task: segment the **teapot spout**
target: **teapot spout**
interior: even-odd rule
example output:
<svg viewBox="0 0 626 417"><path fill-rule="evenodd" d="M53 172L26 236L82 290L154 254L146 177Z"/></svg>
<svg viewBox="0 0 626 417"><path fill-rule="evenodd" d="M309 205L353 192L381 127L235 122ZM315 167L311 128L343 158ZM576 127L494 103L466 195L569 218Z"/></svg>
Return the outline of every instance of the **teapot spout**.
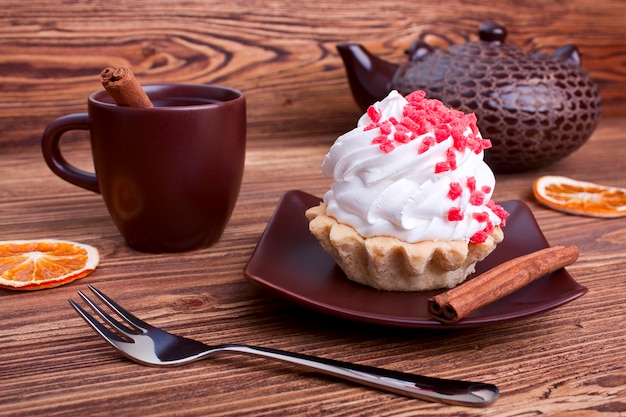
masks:
<svg viewBox="0 0 626 417"><path fill-rule="evenodd" d="M399 65L388 62L372 54L359 44L338 44L336 47L343 61L346 70L349 83L352 94L358 106L364 111L373 103L384 98L389 93L391 83Z"/></svg>

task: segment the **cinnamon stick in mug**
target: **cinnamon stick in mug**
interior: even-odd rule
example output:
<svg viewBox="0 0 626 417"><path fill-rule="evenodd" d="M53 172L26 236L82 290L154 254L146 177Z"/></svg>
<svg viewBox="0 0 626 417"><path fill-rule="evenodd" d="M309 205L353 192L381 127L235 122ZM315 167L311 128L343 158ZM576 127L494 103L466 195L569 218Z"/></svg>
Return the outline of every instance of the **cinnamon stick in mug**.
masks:
<svg viewBox="0 0 626 417"><path fill-rule="evenodd" d="M132 107L153 107L153 104L129 68L123 66L118 68L107 67L100 72L100 79L103 86L115 101L118 105Z"/></svg>
<svg viewBox="0 0 626 417"><path fill-rule="evenodd" d="M579 253L578 248L574 246L567 247L557 246L536 251L530 254L515 258L501 264L478 276L452 289L428 299L428 311L433 318L445 324L455 323L474 311L503 297L510 294L543 276L573 263L578 259Z"/></svg>

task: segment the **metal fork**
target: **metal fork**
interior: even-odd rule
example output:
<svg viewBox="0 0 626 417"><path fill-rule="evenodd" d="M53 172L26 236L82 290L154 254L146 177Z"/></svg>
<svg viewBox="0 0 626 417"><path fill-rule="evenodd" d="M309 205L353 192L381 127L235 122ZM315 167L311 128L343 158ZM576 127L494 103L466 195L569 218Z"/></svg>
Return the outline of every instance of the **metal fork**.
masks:
<svg viewBox="0 0 626 417"><path fill-rule="evenodd" d="M236 344L225 344L210 346L191 339L174 335L150 325L134 316L93 286L89 285L90 290L125 322L123 323L114 318L79 290L79 295L102 320L101 322L72 300L68 300L84 320L108 343L128 358L141 364L153 366L167 366L180 365L201 359L216 352L227 351L259 356L284 362L364 385L419 399L456 405L480 407L488 405L497 398L499 391L495 385L475 382L443 379L412 374L278 350L270 348Z"/></svg>

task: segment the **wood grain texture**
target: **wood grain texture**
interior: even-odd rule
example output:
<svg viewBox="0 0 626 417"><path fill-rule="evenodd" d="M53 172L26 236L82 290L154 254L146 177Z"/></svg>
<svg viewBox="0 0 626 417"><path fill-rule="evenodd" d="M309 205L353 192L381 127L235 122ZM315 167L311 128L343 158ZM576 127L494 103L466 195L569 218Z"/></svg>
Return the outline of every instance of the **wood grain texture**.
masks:
<svg viewBox="0 0 626 417"><path fill-rule="evenodd" d="M595 219L560 214L538 205L531 196L531 181L538 175L555 174L626 187L623 136L626 125L626 4L622 0L522 1L386 1L190 1L1 0L0 27L0 239L64 238L92 244L101 251L102 263L93 274L70 285L34 293L0 291L0 416L118 415L401 416L622 416L626 414L626 324L624 253L626 246L626 219ZM508 27L510 40L524 49L548 52L567 42L580 46L584 66L599 85L605 101L604 118L588 143L569 158L541 170L497 177L496 200L519 199L528 203L551 245L577 245L582 255L568 271L591 291L585 296L555 310L517 322L455 332L420 331L364 325L318 314L270 295L245 280L242 272L283 191L296 188L321 196L330 183L320 172L320 162L336 135L353 126L359 113L352 99L335 43L358 42L387 59L401 63L404 49L423 32L431 43L443 46L476 38L476 27L485 20L496 20ZM45 165L38 147L42 131L51 120L65 114L86 111L86 95L100 87L96 76L104 66L129 64L143 83L166 82L218 83L241 89L248 96L249 146L241 195L224 237L213 248L181 254L151 255L133 251L124 244L99 196L71 186L54 176ZM493 406L478 410L427 403L377 391L259 359L225 355L183 367L163 369L142 367L120 357L92 333L66 303L90 282L145 319L168 330L209 343L230 342L250 343L433 376L472 379L498 384L503 394ZM64 136L67 159L89 170L90 152L81 133Z"/></svg>
<svg viewBox="0 0 626 417"><path fill-rule="evenodd" d="M0 131L10 129L21 133L12 138L0 137L0 146L38 143L41 132L49 122L60 115L86 111L86 95L99 88L96 75L107 65L130 65L142 83L171 82L216 83L241 89L248 96L250 138L260 138L328 134L334 135L352 126L359 112L350 95L343 67L334 46L341 42L359 42L384 58L397 62L405 61L403 50L422 34L432 44L446 47L451 43L475 40L478 24L494 19L509 28L508 40L524 49L549 52L566 43L578 44L583 58L583 66L597 82L604 99L604 117L626 115L626 24L626 4L621 0L579 0L565 1L543 0L504 0L495 5L479 1L452 0L444 2L390 0L386 1L269 1L255 0L226 1L200 0L180 1L148 0L137 3L122 0L98 1L30 1L2 0L0 19Z"/></svg>
<svg viewBox="0 0 626 417"><path fill-rule="evenodd" d="M137 416L201 415L206 416L343 416L366 415L393 416L588 416L617 417L626 414L626 372L624 350L626 343L626 273L624 269L626 218L600 219L567 215L544 208L531 197L531 183L537 175L556 174L626 187L622 147L626 118L604 119L590 141L570 158L538 171L498 177L495 200L520 199L528 204L551 245L578 245L581 258L568 269L576 280L590 289L586 295L557 309L516 322L460 331L424 331L366 325L319 314L275 297L243 279L242 272L283 191L297 188L319 196L330 186L319 165L333 137L329 135L260 139L250 142L241 195L224 237L213 248L181 254L149 255L128 249L108 216L100 196L71 186L49 172L36 148L9 147L0 156L0 228L3 240L51 237L81 241L98 247L103 258L96 272L67 286L31 293L0 291L0 416L122 415ZM498 402L482 410L429 403L381 392L260 359L223 355L182 367L160 369L141 366L124 359L100 340L71 309L66 300L88 284L93 284L149 322L176 333L210 343L230 341L260 345L433 376L471 379L493 383L502 389ZM77 142L67 146L66 157L88 168L91 155L85 143ZM20 134L19 130L3 132L11 141Z"/></svg>

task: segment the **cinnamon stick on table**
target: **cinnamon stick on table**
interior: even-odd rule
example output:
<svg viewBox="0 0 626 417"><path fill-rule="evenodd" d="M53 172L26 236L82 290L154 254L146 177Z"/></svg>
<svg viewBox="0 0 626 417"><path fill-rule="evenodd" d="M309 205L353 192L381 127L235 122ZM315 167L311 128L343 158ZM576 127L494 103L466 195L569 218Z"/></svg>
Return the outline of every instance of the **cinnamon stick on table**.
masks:
<svg viewBox="0 0 626 417"><path fill-rule="evenodd" d="M445 324L452 324L462 319L472 312L521 288L541 277L573 263L577 260L579 253L578 248L574 246L567 247L557 246L537 251L508 261L495 267L484 273L450 290L428 299L428 311L433 318Z"/></svg>
<svg viewBox="0 0 626 417"><path fill-rule="evenodd" d="M123 66L118 68L107 67L100 72L100 79L102 84L118 105L132 107L153 107L153 104L129 68Z"/></svg>

